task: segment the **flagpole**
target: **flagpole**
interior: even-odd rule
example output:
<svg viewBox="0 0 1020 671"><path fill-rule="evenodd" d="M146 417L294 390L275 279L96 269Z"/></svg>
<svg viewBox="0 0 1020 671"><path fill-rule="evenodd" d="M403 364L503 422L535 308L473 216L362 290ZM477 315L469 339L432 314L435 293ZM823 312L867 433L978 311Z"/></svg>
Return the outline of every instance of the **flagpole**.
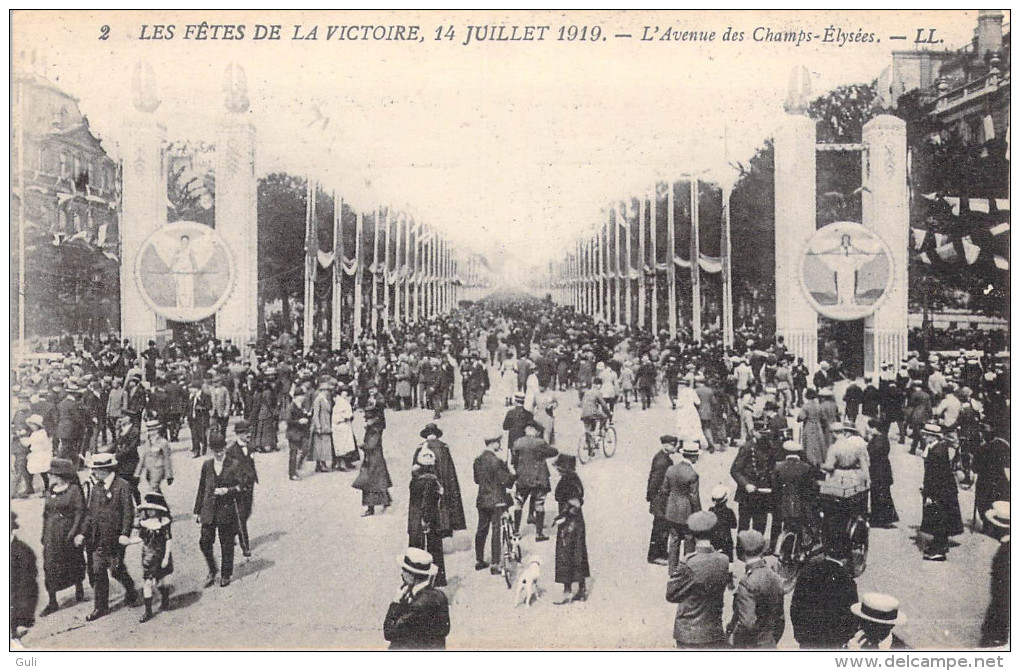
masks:
<svg viewBox="0 0 1020 671"><path fill-rule="evenodd" d="M603 221L600 228L599 235L599 245L600 285L599 292L600 312L604 321L609 322L610 312L609 302L608 265L608 225L606 221Z"/></svg>
<svg viewBox="0 0 1020 671"><path fill-rule="evenodd" d="M413 250L411 246L411 235L414 222L412 217L410 220L405 213L405 228L404 232L405 242L404 248L405 258L404 294L403 298L404 312L404 321L406 325L412 323L410 295L411 296L413 277L413 268L412 264Z"/></svg>
<svg viewBox="0 0 1020 671"><path fill-rule="evenodd" d="M402 269L401 268L401 244L403 240L403 235L402 231L406 222L405 215L402 211L399 217L394 220L394 264L393 301L393 323L396 328L402 327L402 320L400 311L402 303L401 294Z"/></svg>
<svg viewBox="0 0 1020 671"><path fill-rule="evenodd" d="M646 237L645 222L647 211L647 198L643 195L640 200L639 213L638 245L639 249L638 258L638 326L643 329L646 327L646 312L647 302L645 282L646 250Z"/></svg>
<svg viewBox="0 0 1020 671"><path fill-rule="evenodd" d="M668 186L667 205L667 271L668 293L668 315L669 333L671 338L677 338L677 306L676 283L676 270L675 257L676 253L675 240L675 182L671 179Z"/></svg>
<svg viewBox="0 0 1020 671"><path fill-rule="evenodd" d="M306 183L306 240L305 244L306 254L303 325L302 344L304 353L308 353L312 348L314 332L314 289L316 272L318 244L315 216L315 204L317 187L314 178L308 177Z"/></svg>
<svg viewBox="0 0 1020 671"><path fill-rule="evenodd" d="M731 211L730 200L732 193L732 188L729 184L723 186L723 234L722 247L723 265L722 269L723 277L723 342L724 348L732 348L734 343L733 297L731 266Z"/></svg>
<svg viewBox="0 0 1020 671"><path fill-rule="evenodd" d="M657 183L653 183L649 198L650 254L652 277L650 302L651 300L651 330L654 336L658 336L658 305L657 254Z"/></svg>
<svg viewBox="0 0 1020 671"><path fill-rule="evenodd" d="M621 248L621 244L619 232L619 221L621 217L619 211L618 203L614 208L611 215L612 221L611 225L614 244L614 276L615 296L614 300L615 310L615 324L620 325L623 323L622 314L622 285L620 255Z"/></svg>
<svg viewBox="0 0 1020 671"><path fill-rule="evenodd" d="M390 232L392 212L392 207L388 206L385 220L384 235L384 269L382 274L383 282L383 304L384 308L382 314L383 327L384 331L389 331L390 321L390 313L391 293L389 281L390 271L390 246L391 236Z"/></svg>
<svg viewBox="0 0 1020 671"><path fill-rule="evenodd" d="M372 277L371 297L370 328L373 335L377 334L379 311L375 308L378 304L378 283L379 285L378 249L380 237L380 226L382 218L382 207L380 207L374 212L373 231L373 243L371 273Z"/></svg>
<svg viewBox="0 0 1020 671"><path fill-rule="evenodd" d="M359 340L362 334L363 290L364 268L362 248L362 243L364 223L364 215L359 209L356 220L355 253L356 262L354 307L354 339Z"/></svg>
<svg viewBox="0 0 1020 671"><path fill-rule="evenodd" d="M343 302L344 250L342 228L342 200L338 201L335 189L333 193L334 215L333 225L334 229L334 248L332 273L333 287L331 345L332 350L339 350L342 344Z"/></svg>
<svg viewBox="0 0 1020 671"><path fill-rule="evenodd" d="M630 203L626 203L623 214L620 221L625 235L623 249L625 259L623 273L623 285L625 288L625 297L624 304L625 318L623 323L629 326L633 324L633 291L631 275L632 259L632 230L630 216Z"/></svg>
<svg viewBox="0 0 1020 671"><path fill-rule="evenodd" d="M700 180L694 176L691 181L691 255L692 313L692 329L694 341L700 344L702 323L701 306L700 262L700 245L699 234L700 222L699 213L700 205L699 200Z"/></svg>

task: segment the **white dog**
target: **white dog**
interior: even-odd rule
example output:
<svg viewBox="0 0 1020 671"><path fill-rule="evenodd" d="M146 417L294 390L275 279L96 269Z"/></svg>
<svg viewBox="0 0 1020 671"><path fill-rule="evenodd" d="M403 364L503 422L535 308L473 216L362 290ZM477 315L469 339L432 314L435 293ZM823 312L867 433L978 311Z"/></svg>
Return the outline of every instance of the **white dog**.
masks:
<svg viewBox="0 0 1020 671"><path fill-rule="evenodd" d="M522 564L522 568L518 576L516 588L514 592L514 607L518 606L523 603L529 606L544 592L539 585L542 561L540 557L530 555Z"/></svg>

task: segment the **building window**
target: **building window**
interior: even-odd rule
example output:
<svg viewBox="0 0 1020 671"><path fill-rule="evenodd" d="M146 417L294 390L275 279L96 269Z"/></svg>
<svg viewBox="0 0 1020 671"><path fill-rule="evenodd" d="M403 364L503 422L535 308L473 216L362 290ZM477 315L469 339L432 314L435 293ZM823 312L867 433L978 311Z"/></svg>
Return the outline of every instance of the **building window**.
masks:
<svg viewBox="0 0 1020 671"><path fill-rule="evenodd" d="M68 165L68 157L65 153L61 153L60 157L59 176L62 178L66 178L68 175L69 166Z"/></svg>
<svg viewBox="0 0 1020 671"><path fill-rule="evenodd" d="M73 215L73 229L70 233L75 234L81 231L81 217L76 211Z"/></svg>

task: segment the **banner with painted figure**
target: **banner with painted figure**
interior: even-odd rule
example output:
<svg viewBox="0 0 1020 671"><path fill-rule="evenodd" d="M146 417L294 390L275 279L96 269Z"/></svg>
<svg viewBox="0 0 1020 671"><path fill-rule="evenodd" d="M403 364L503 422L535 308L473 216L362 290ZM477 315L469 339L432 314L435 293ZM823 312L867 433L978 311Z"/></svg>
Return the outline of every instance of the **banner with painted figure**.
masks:
<svg viewBox="0 0 1020 671"><path fill-rule="evenodd" d="M182 322L200 321L215 313L228 298L235 276L233 258L225 242L213 228L196 222L181 221L164 226L153 232L142 245L135 262L135 279L145 301L159 315L167 319Z"/></svg>
<svg viewBox="0 0 1020 671"><path fill-rule="evenodd" d="M801 255L800 280L804 296L819 314L837 320L851 320L863 318L873 313L892 287L894 275L891 252L883 240L873 232L858 223L838 222L819 229L810 239Z"/></svg>

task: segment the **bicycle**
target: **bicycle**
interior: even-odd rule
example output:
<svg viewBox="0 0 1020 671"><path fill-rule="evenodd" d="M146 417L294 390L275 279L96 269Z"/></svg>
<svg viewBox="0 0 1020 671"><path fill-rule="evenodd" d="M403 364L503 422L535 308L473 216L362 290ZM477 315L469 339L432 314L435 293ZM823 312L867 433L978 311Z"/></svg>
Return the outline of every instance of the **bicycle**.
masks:
<svg viewBox="0 0 1020 671"><path fill-rule="evenodd" d="M869 544L869 525L867 515L868 490L859 491L836 494L819 494L812 519L800 528L784 532L781 536L776 549L778 564L777 572L782 580L784 592L789 593L794 587L800 571L809 560L825 551L828 542L849 543L849 565L855 578L860 577L866 569Z"/></svg>
<svg viewBox="0 0 1020 671"><path fill-rule="evenodd" d="M500 518L500 543L501 549L498 567L499 573L503 576L508 589L512 587L517 566L523 558L520 543L520 536L515 527L514 520L514 512L517 506L509 506L502 514Z"/></svg>
<svg viewBox="0 0 1020 671"><path fill-rule="evenodd" d="M610 458L615 455L617 444L617 433L611 417L598 421L594 435L586 430L579 440L577 448L578 459L582 465L591 461L600 449L606 458Z"/></svg>

